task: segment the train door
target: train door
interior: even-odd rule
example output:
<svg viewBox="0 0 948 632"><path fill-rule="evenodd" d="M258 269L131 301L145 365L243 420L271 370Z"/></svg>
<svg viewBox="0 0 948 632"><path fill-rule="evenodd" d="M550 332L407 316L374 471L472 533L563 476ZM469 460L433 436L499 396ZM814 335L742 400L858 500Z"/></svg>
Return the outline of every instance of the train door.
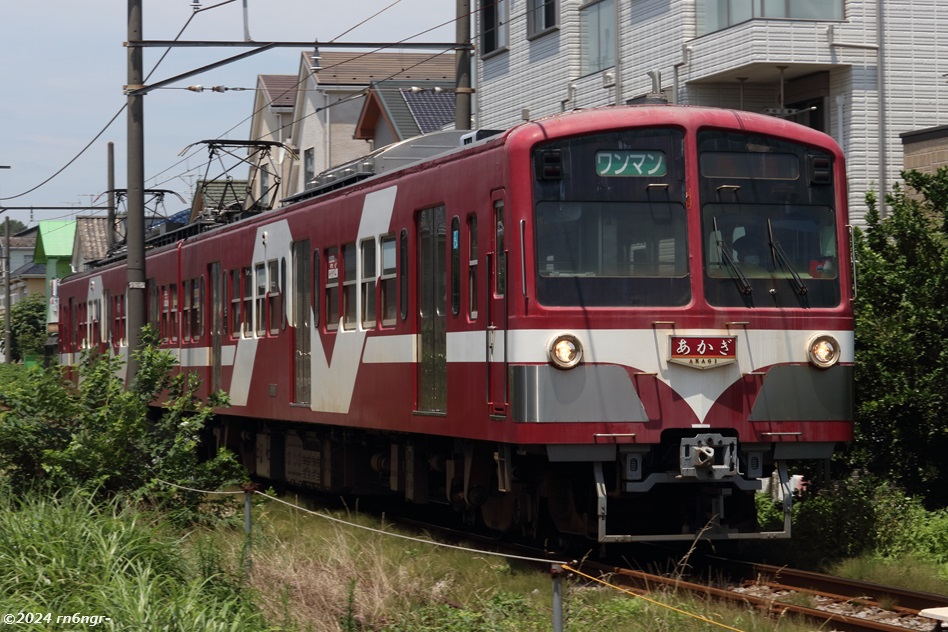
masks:
<svg viewBox="0 0 948 632"><path fill-rule="evenodd" d="M310 251L310 240L304 240L293 243L293 255L294 289L293 302L294 368L295 372L293 400L297 403L309 404L311 389L311 359L312 291Z"/></svg>
<svg viewBox="0 0 948 632"><path fill-rule="evenodd" d="M221 267L220 262L212 262L208 267L208 277L210 285L210 291L211 307L210 312L211 364L211 375L210 392L219 392L222 388L221 359L222 350L223 318L226 307L224 297Z"/></svg>
<svg viewBox="0 0 948 632"><path fill-rule="evenodd" d="M492 191L491 202L491 224L490 247L486 257L488 278L486 284L486 331L487 391L489 415L507 418L507 348L506 341L507 319L507 253L505 239L506 222L505 213L505 193L503 189Z"/></svg>
<svg viewBox="0 0 948 632"><path fill-rule="evenodd" d="M417 217L418 323L418 354L417 409L423 411L446 412L447 390L446 337L447 311L446 292L446 237L445 206L422 210Z"/></svg>

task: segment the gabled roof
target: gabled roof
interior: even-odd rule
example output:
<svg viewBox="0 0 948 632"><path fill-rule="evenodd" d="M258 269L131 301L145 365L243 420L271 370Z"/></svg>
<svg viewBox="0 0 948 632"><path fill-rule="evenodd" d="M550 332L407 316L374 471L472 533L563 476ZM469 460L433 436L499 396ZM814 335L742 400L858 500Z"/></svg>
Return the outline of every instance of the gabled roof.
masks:
<svg viewBox="0 0 948 632"><path fill-rule="evenodd" d="M298 88L298 80L296 76L292 75L259 75L259 81L266 97L266 101L272 108L287 108L291 109L294 107L296 95Z"/></svg>
<svg viewBox="0 0 948 632"><path fill-rule="evenodd" d="M73 246L76 230L76 222L72 220L44 220L39 222L39 230L33 258L36 263L47 263L48 258L63 258L68 260L71 256L73 251Z"/></svg>
<svg viewBox="0 0 948 632"><path fill-rule="evenodd" d="M446 90L454 87L451 82L417 80L419 81L384 81L373 84L369 92L354 134L355 138L373 140L379 118L385 119L394 131L397 139L402 140L442 129L455 121L455 94Z"/></svg>
<svg viewBox="0 0 948 632"><path fill-rule="evenodd" d="M93 261L105 258L108 253L108 216L87 216L85 217L77 217L75 247L81 262Z"/></svg>
<svg viewBox="0 0 948 632"><path fill-rule="evenodd" d="M46 272L46 265L31 261L24 264L15 270L11 272L11 279L26 278L45 278Z"/></svg>
<svg viewBox="0 0 948 632"><path fill-rule="evenodd" d="M453 52L435 55L420 53L388 52L350 53L335 51L320 52L319 70L314 71L321 86L333 85L348 86L367 86L374 82L390 80L444 80L454 84L456 60ZM312 68L312 53L306 53Z"/></svg>

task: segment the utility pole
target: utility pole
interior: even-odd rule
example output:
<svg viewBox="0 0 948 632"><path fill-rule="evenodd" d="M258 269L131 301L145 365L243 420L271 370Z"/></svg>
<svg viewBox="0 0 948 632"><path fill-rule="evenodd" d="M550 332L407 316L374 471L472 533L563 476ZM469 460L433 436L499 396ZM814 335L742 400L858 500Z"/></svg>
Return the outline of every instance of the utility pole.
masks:
<svg viewBox="0 0 948 632"><path fill-rule="evenodd" d="M143 125L144 111L144 94L134 92L143 87L143 48L130 44L142 41L142 0L128 0L128 39L127 132L127 226L126 234L127 252L127 333L128 341L127 382L132 383L139 369L136 355L141 345L141 331L145 324L145 299L146 277L144 250L144 133Z"/></svg>
<svg viewBox="0 0 948 632"><path fill-rule="evenodd" d="M458 46L456 53L456 87L455 91L456 107L456 118L455 129L460 130L467 130L471 128L472 101L471 76L471 58L470 47L471 27L470 0L456 0L456 42Z"/></svg>
<svg viewBox="0 0 948 632"><path fill-rule="evenodd" d="M10 364L12 361L11 346L12 342L11 323L11 296L10 285L11 281L10 266L10 234L9 215L5 219L4 273L5 296L4 325L5 332L4 339L4 351L5 363Z"/></svg>

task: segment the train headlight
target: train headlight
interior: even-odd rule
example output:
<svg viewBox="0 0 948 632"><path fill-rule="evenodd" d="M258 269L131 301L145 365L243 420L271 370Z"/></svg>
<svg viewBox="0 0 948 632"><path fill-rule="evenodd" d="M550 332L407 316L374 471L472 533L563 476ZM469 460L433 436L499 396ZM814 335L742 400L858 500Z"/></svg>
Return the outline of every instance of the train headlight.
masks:
<svg viewBox="0 0 948 632"><path fill-rule="evenodd" d="M825 334L821 334L810 339L807 346L808 357L810 362L814 365L820 368L828 368L836 364L840 357L840 346L837 340L833 336Z"/></svg>
<svg viewBox="0 0 948 632"><path fill-rule="evenodd" d="M583 353L583 348L582 344L577 337L570 334L560 334L552 339L549 346L549 355L551 363L556 367L562 369L569 369L574 367L582 361Z"/></svg>

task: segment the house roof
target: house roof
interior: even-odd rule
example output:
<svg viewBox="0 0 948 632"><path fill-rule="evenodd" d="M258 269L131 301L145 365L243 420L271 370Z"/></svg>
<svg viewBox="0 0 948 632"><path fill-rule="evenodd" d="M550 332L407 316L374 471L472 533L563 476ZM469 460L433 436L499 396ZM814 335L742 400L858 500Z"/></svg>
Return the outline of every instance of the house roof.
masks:
<svg viewBox="0 0 948 632"><path fill-rule="evenodd" d="M348 86L359 85L368 86L370 83L395 79L404 80L442 80L454 83L456 62L454 52L434 55L422 53L387 52L350 53L335 51L320 52L319 70L314 71L321 86L332 85ZM305 53L312 68L312 53Z"/></svg>
<svg viewBox="0 0 948 632"><path fill-rule="evenodd" d="M240 208L244 202L249 184L247 180L225 179L217 179L208 181L198 181L196 195L201 196L201 209L223 210L229 208Z"/></svg>
<svg viewBox="0 0 948 632"><path fill-rule="evenodd" d="M76 247L79 251L78 254L82 262L98 260L106 257L108 253L107 235L109 218L105 216L87 216L85 217L77 217L76 224Z"/></svg>
<svg viewBox="0 0 948 632"><path fill-rule="evenodd" d="M450 82L417 80L418 81L385 81L372 84L353 137L363 139L374 139L379 117L388 121L400 141L405 139L443 129L447 125L455 120L455 94L442 89L454 87Z"/></svg>
<svg viewBox="0 0 948 632"><path fill-rule="evenodd" d="M76 220L44 220L39 222L39 229L34 254L34 261L38 263L47 263L48 258L70 258L73 251L73 246L76 230Z"/></svg>
<svg viewBox="0 0 948 632"><path fill-rule="evenodd" d="M10 273L12 279L23 278L45 278L46 270L46 264L29 261Z"/></svg>
<svg viewBox="0 0 948 632"><path fill-rule="evenodd" d="M259 75L259 80L267 101L271 107L280 108L293 108L299 84L297 77L293 75Z"/></svg>

